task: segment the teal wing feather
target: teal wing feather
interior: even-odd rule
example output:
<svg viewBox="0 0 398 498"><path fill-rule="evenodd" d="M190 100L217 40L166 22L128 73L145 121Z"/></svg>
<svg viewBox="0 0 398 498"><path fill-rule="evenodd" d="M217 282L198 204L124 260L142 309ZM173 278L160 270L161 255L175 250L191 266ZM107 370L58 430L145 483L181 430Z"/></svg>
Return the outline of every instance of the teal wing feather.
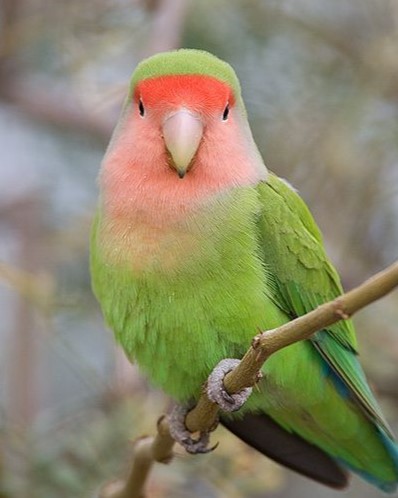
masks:
<svg viewBox="0 0 398 498"><path fill-rule="evenodd" d="M330 262L324 250L321 234L306 205L297 193L284 181L271 173L267 181L257 187L264 207L260 220L264 260L273 279L272 286L274 302L292 318L305 314L325 302L329 301L342 294L342 288L338 274ZM357 344L354 329L351 320L343 320L315 334L311 341L336 376L336 382L341 384L342 391L353 400L368 418L391 436L391 432L369 387L357 357Z"/></svg>

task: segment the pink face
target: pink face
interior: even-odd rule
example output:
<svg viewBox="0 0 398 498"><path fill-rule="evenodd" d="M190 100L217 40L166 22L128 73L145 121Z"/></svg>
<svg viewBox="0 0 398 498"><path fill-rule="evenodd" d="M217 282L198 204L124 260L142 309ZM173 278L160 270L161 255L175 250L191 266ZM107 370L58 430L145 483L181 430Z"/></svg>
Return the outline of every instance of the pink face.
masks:
<svg viewBox="0 0 398 498"><path fill-rule="evenodd" d="M200 147L204 136L213 136L220 126L227 132L226 125L222 126L230 117L230 112L235 103L235 99L228 85L212 77L197 75L169 75L145 80L139 83L135 89L133 99L135 114L139 114L143 121L142 125L148 133L150 128L160 130L164 145L168 153L169 165L176 170L179 177L183 178L193 164L193 160Z"/></svg>
<svg viewBox="0 0 398 498"><path fill-rule="evenodd" d="M254 184L265 177L266 171L258 154L245 119L229 85L212 77L200 75L170 75L143 80L137 84L131 103L128 103L104 161L101 176L103 194L119 213L133 210L132 202L136 202L142 212L144 206L158 210L160 203L164 212L170 207L174 212L177 204L186 208L216 192L236 186Z"/></svg>

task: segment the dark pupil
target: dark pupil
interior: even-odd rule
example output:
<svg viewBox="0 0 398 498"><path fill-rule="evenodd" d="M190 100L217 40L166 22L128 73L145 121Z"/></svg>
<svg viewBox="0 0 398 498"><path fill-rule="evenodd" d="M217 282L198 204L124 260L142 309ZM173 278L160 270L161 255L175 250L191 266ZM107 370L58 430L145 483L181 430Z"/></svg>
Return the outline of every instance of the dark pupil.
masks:
<svg viewBox="0 0 398 498"><path fill-rule="evenodd" d="M141 116L144 116L144 112L145 112L142 100L140 100L139 103L139 112Z"/></svg>
<svg viewBox="0 0 398 498"><path fill-rule="evenodd" d="M229 105L228 103L224 110L222 119L225 120L227 120L229 113Z"/></svg>

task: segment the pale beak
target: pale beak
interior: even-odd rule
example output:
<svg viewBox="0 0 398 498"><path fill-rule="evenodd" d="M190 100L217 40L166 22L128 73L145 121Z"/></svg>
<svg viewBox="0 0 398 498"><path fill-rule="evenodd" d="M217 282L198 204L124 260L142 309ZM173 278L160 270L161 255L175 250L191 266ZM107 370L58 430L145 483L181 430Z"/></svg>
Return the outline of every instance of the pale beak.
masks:
<svg viewBox="0 0 398 498"><path fill-rule="evenodd" d="M163 125L163 136L167 150L169 151L172 161L172 165L176 170L180 178L184 177L199 146L203 133L203 124L199 117L193 113L185 109L180 109L166 119Z"/></svg>

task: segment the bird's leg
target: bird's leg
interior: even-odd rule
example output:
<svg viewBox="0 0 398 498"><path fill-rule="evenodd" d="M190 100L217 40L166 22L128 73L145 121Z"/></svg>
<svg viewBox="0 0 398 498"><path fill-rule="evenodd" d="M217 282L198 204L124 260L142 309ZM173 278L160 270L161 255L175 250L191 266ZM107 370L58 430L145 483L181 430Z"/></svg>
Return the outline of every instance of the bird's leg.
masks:
<svg viewBox="0 0 398 498"><path fill-rule="evenodd" d="M229 394L225 389L223 381L226 375L233 370L239 365L240 360L236 359L225 359L220 361L209 376L207 386L207 394L210 400L217 404L221 410L228 412L233 412L240 409L249 397L252 391L252 387L245 388L235 394Z"/></svg>
<svg viewBox="0 0 398 498"><path fill-rule="evenodd" d="M200 432L198 438L193 438L191 434L186 427L185 420L188 413L194 406L185 406L177 404L173 408L169 418L169 428L172 438L182 446L187 452L192 454L207 453L215 449L216 446L208 448L209 440L209 432Z"/></svg>
<svg viewBox="0 0 398 498"><path fill-rule="evenodd" d="M208 378L207 385L207 394L210 400L217 404L221 410L228 412L232 412L240 409L249 397L252 391L251 387L245 388L235 394L229 394L226 390L223 383L224 377L238 366L241 360L233 359L224 359L217 364ZM210 431L206 431L200 432L198 438L194 438L185 425L185 420L187 415L193 407L193 405L184 406L177 404L173 408L169 416L169 428L172 438L182 446L184 447L187 452L192 454L207 453L215 449L217 445L213 447L208 448Z"/></svg>

